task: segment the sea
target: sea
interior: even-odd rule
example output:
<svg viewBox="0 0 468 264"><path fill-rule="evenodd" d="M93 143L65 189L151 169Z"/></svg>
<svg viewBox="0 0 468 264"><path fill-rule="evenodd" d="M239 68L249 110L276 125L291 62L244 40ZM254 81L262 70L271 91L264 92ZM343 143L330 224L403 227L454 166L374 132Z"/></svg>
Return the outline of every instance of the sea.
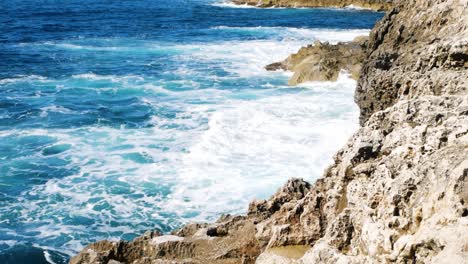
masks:
<svg viewBox="0 0 468 264"><path fill-rule="evenodd" d="M1 0L0 9L0 263L66 263L87 244L100 240L131 240L148 229L167 233L189 222L215 221L221 214L244 214L251 200L268 198L292 176L314 182L333 161L333 154L342 147L357 128L359 111L353 100L356 83L343 71L336 82L309 82L293 87L286 85L292 72L264 70L265 65L285 59L288 55L317 40L335 43L367 34L384 13L352 8L336 9L316 8L259 8L214 0Z"/></svg>

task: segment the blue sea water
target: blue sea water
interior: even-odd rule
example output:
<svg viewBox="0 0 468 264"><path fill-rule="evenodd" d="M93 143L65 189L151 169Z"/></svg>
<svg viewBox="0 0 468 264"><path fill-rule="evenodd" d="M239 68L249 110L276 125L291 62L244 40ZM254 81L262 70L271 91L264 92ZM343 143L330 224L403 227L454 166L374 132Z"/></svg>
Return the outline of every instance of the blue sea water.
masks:
<svg viewBox="0 0 468 264"><path fill-rule="evenodd" d="M103 239L131 239L150 228L168 232L189 221L208 221L216 219L221 213L243 213L249 200L269 197L288 177L301 177L313 182L331 161L333 153L342 146L357 126L358 111L352 100L355 84L344 72L336 83L310 83L291 88L286 85L291 73L264 71L263 66L283 59L303 46L318 40L334 42L350 40L366 33L383 14L363 10L343 9L272 9L242 8L210 0L65 0L4 0L0 5L0 263L63 263L88 243Z"/></svg>

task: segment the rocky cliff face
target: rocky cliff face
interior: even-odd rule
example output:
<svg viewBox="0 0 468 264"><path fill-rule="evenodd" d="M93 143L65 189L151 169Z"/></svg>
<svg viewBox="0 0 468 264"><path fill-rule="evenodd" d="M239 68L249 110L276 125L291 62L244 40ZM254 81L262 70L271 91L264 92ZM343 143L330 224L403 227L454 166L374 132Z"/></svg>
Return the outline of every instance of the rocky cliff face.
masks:
<svg viewBox="0 0 468 264"><path fill-rule="evenodd" d="M468 20L466 6L467 0L451 1L432 0L428 1L403 1L382 20L371 34L369 44L368 60L363 69L362 76L356 92L356 101L360 107L362 124L375 112L383 110L402 100L408 100L427 95L437 96L466 93L468 84L466 74L468 48L466 44Z"/></svg>
<svg viewBox="0 0 468 264"><path fill-rule="evenodd" d="M360 75L362 64L365 58L364 49L366 42L366 37L357 37L354 41L334 44L324 43L317 41L312 45L302 48L296 53L291 55L283 61L271 64L266 66L266 70L288 70L295 73L289 80L289 85L296 85L308 81L337 81L341 69L350 73L352 78L358 79Z"/></svg>
<svg viewBox="0 0 468 264"><path fill-rule="evenodd" d="M354 7L370 9L381 11L382 10L388 10L391 8L393 0L233 0L234 3L239 4L244 4L261 7L332 7L341 8L350 6Z"/></svg>
<svg viewBox="0 0 468 264"><path fill-rule="evenodd" d="M468 0L400 0L371 33L364 64L356 93L356 101L361 109L361 127L336 155L334 164L327 169L323 177L312 185L299 179L292 179L268 200L251 202L247 216L223 216L216 223L188 225L170 235L163 236L152 231L131 242L100 242L90 245L72 259L72 263L301 263L467 263L468 253Z"/></svg>

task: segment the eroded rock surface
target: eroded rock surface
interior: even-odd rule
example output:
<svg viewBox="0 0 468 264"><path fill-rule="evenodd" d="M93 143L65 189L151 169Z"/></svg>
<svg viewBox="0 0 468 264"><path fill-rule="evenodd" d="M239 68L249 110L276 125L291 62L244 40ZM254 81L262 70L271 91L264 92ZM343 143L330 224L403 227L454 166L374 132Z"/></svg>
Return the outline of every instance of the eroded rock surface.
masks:
<svg viewBox="0 0 468 264"><path fill-rule="evenodd" d="M361 68L365 58L364 49L366 42L366 37L357 37L354 41L334 44L324 43L317 41L313 44L302 48L296 53L291 55L283 61L271 64L264 67L268 70L288 70L295 73L289 80L289 85L295 85L309 81L336 81L342 69L350 73L352 78L359 79Z"/></svg>
<svg viewBox="0 0 468 264"><path fill-rule="evenodd" d="M468 27L467 0L434 0L428 1L412 0L410 1L401 1L377 24L370 37L367 61L362 70L362 76L358 84L355 97L361 111L361 125L374 113L383 110L401 100L409 100L427 95L462 94L467 92L468 82L466 76L466 69L468 65L467 27Z"/></svg>
<svg viewBox="0 0 468 264"><path fill-rule="evenodd" d="M247 216L222 216L216 223L208 224L190 224L185 226L169 235L163 235L157 232L148 232L134 240L130 242L121 241L117 242L102 241L89 245L78 255L71 259L70 263L74 264L95 263L132 263L136 264L157 263L218 263L222 264L235 263L254 263L257 257L265 247L263 244L268 244L269 240L261 244L257 237L256 225L267 221L283 207L295 204L309 192L310 184L300 179L292 179L268 200L260 201L254 201L249 207L249 212Z"/></svg>
<svg viewBox="0 0 468 264"><path fill-rule="evenodd" d="M366 58L356 94L356 100L361 109L361 127L336 155L334 164L327 169L323 177L312 184L294 178L268 200L251 202L247 216L223 216L216 223L188 225L168 236L162 236L156 232L150 232L130 242L112 242L104 241L92 244L71 260L71 263L279 263L467 263L468 255L468 2L464 0L401 0L372 31L366 53Z"/></svg>
<svg viewBox="0 0 468 264"><path fill-rule="evenodd" d="M240 5L244 4L260 7L334 7L338 8L351 7L356 7L377 10L387 10L391 8L393 0L233 0L233 2Z"/></svg>

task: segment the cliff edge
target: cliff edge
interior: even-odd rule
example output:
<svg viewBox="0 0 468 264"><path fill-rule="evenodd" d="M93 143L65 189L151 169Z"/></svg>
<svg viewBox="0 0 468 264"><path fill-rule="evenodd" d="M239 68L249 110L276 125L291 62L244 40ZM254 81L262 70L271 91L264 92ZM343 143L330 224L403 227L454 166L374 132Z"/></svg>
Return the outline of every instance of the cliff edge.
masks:
<svg viewBox="0 0 468 264"><path fill-rule="evenodd" d="M102 241L90 245L72 259L71 263L284 263L467 263L468 251L468 0L399 0L394 3L395 7L377 24L370 36L356 92L355 99L361 110L361 127L334 157L334 164L329 167L322 178L311 184L299 179L292 179L268 200L251 202L246 216L222 216L217 222L209 224L190 224L168 236L151 231L130 242L123 241L117 242Z"/></svg>

